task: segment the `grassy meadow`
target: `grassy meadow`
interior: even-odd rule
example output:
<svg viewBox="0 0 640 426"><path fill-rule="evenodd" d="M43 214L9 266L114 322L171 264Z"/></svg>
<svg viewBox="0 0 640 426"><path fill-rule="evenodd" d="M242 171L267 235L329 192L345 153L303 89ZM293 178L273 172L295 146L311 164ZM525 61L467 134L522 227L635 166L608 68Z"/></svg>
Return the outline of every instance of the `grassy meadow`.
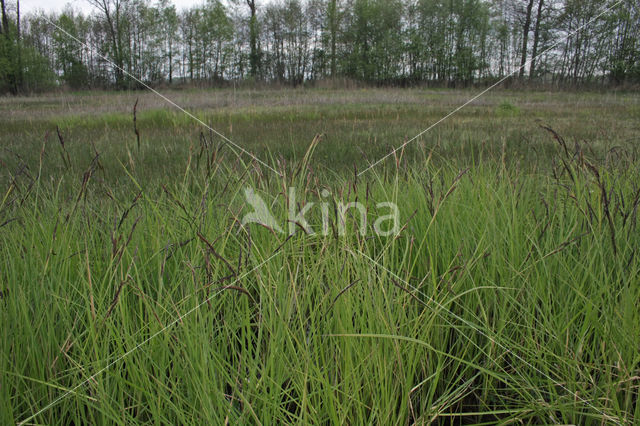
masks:
<svg viewBox="0 0 640 426"><path fill-rule="evenodd" d="M640 421L640 234L637 215L640 202L640 94L618 92L587 93L497 90L489 93L366 172L367 167L475 95L473 91L424 89L278 90L172 90L164 94L273 168L277 173L244 155L189 117L147 92L84 92L0 99L0 424L129 424L133 423L186 424L633 424ZM247 187L261 196L282 228L288 231L287 212L314 203L306 217L314 233L294 223L294 235L241 220L252 208L244 201ZM388 213L382 202L394 202L400 210L399 232L385 237L374 232L375 220ZM365 234L358 210L349 210L343 225L335 206L357 201L366 207ZM326 232L319 232L325 210L330 220Z"/></svg>

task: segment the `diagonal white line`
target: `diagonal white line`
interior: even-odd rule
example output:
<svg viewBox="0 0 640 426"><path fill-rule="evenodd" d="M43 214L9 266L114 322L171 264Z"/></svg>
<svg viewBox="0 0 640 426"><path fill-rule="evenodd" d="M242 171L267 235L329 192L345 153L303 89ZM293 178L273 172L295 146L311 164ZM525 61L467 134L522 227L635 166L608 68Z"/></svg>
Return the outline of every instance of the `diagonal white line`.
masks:
<svg viewBox="0 0 640 426"><path fill-rule="evenodd" d="M161 98L166 102L185 114L197 122L210 131L214 133L232 146L239 150L278 175L282 176L280 172L273 168L253 154L234 142L226 136L219 132L185 109L169 98L159 92L126 70L119 66L102 54L96 51L95 54L110 64L110 65L126 74L138 83L153 93ZM71 34L43 15L43 19L53 26L78 43L88 49L92 50L90 46Z"/></svg>
<svg viewBox="0 0 640 426"><path fill-rule="evenodd" d="M534 366L519 355L483 331L475 324L463 318L447 309L441 304L433 298L429 297L420 290L363 252L357 249L357 253L396 278L404 283L409 288L435 304L439 308L438 315L442 316L441 312L446 312L454 318L462 322L489 340L494 344L501 347L504 350L514 355L517 359L561 388L569 394L573 394L575 397L601 414L607 419L619 425L620 421L608 415L604 412L596 407L576 393L572 392L560 383L553 380L550 376ZM460 304L458 305L468 312L467 308ZM354 257L356 253L348 249Z"/></svg>
<svg viewBox="0 0 640 426"><path fill-rule="evenodd" d="M221 293L225 289L220 289L209 297L176 319L131 349L115 359L104 367L93 374L88 378L69 390L65 393L54 400L41 409L30 416L18 422L17 425L22 425L51 408L69 395L73 393L90 381L104 372L118 362L127 357L144 345L168 329L172 327L210 301L216 296ZM278 251L252 269L243 274L235 279L232 284L236 283L268 262L280 253Z"/></svg>
<svg viewBox="0 0 640 426"><path fill-rule="evenodd" d="M606 8L596 16L574 31L569 33L551 46L535 56L529 59L522 65L518 67L513 71L495 83L468 100L415 136L394 149L388 154L371 164L356 176L360 176L403 148L440 124L470 104L507 80L529 64L532 60L536 59L554 49L561 43L589 26L606 13L620 5L625 0L620 0L611 6Z"/></svg>

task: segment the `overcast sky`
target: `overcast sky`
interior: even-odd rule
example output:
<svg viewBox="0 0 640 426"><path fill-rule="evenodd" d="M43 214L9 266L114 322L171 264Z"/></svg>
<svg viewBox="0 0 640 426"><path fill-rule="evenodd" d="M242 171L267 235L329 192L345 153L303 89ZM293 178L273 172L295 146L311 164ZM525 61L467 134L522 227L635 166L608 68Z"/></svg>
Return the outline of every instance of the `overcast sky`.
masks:
<svg viewBox="0 0 640 426"><path fill-rule="evenodd" d="M66 4L71 4L74 9L86 12L92 12L92 7L87 0L20 0L21 15L38 10L52 11L61 12ZM204 3L204 0L172 0L178 9L191 6L195 4L200 4ZM4 3L10 4L15 2L15 0L8 0Z"/></svg>

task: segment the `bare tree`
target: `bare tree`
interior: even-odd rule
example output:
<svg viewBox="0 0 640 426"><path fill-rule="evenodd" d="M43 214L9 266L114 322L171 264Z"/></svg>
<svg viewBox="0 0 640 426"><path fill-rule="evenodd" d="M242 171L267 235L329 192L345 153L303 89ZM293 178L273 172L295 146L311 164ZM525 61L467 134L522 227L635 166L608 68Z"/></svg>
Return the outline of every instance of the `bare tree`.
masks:
<svg viewBox="0 0 640 426"><path fill-rule="evenodd" d="M123 40L124 31L122 23L124 7L123 0L88 0L90 4L96 7L101 13L104 16L111 44L111 56L113 61L116 66L114 72L117 86L121 87L124 82L124 63Z"/></svg>
<svg viewBox="0 0 640 426"><path fill-rule="evenodd" d="M525 67L527 55L528 43L528 36L530 31L531 21L531 16L534 0L528 0L524 24L523 29L523 34L522 53L521 57L519 77L522 79L524 75L525 71Z"/></svg>
<svg viewBox="0 0 640 426"><path fill-rule="evenodd" d="M536 57L539 43L540 33L540 28L542 16L542 12L544 5L544 0L539 0L538 5L535 27L534 32L534 38L533 45L532 54L529 72L529 78L531 79L535 78Z"/></svg>

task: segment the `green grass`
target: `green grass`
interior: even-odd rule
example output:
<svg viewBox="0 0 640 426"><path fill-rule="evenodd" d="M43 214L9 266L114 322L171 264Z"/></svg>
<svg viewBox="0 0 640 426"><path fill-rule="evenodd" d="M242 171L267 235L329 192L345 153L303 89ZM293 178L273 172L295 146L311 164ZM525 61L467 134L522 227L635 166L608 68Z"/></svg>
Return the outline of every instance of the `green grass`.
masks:
<svg viewBox="0 0 640 426"><path fill-rule="evenodd" d="M205 423L493 424L497 423L632 424L640 419L640 331L637 209L640 197L640 165L632 143L637 136L637 96L625 95L594 116L599 96L570 94L563 100L554 95L501 92L460 114L397 156L356 179L353 175L393 146L451 108L436 101L459 92L388 91L354 92L355 103L322 103L322 90L280 95L282 105L252 105L226 109L195 109L198 115L240 144L257 150L283 177L234 154L181 115L159 110L139 110L137 123L143 140L138 150L130 114L99 110L96 116L35 114L4 120L0 222L0 423ZM329 203L331 223L328 235L297 232L290 238L258 225L241 226L240 219L251 210L244 202L245 187L260 193L286 230L287 189L296 186L298 202ZM381 201L395 201L401 210L401 233L380 238L372 230ZM367 234L358 233L359 218L348 214L345 235L338 235L334 205L357 200L368 206ZM306 218L319 231L321 210L317 205ZM269 98L274 93L242 92L238 98ZM315 133L325 133L317 148L308 150ZM559 131L558 141L538 124L547 124ZM498 114L508 102L521 113ZM61 147L54 126L59 125L66 146ZM319 105L297 105L306 97ZM395 102L403 94L414 102Z"/></svg>

